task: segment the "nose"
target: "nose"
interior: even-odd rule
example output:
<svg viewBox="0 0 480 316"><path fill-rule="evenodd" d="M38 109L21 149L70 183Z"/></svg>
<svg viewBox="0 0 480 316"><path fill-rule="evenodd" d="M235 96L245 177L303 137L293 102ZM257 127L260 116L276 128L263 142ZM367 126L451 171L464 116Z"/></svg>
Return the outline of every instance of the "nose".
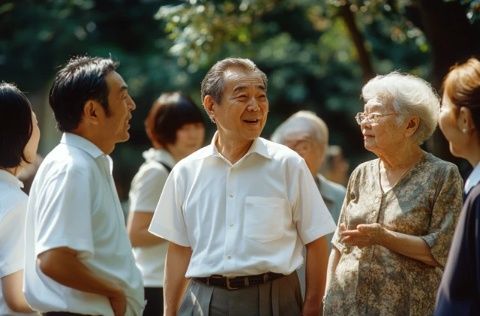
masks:
<svg viewBox="0 0 480 316"><path fill-rule="evenodd" d="M136 104L131 96L129 95L129 96L128 104L130 111L134 111L136 108Z"/></svg>
<svg viewBox="0 0 480 316"><path fill-rule="evenodd" d="M260 108L256 99L255 98L251 98L249 103L247 107L247 110L250 111L258 111Z"/></svg>

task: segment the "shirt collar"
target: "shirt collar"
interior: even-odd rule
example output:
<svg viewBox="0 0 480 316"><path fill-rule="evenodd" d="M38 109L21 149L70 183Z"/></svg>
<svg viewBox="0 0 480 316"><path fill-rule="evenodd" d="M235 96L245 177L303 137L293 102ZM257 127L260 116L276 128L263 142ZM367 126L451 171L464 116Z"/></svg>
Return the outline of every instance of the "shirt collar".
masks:
<svg viewBox="0 0 480 316"><path fill-rule="evenodd" d="M60 143L66 144L80 149L86 152L91 155L95 159L101 156L107 156L94 144L90 141L85 138L75 134L71 133L64 133L62 136Z"/></svg>
<svg viewBox="0 0 480 316"><path fill-rule="evenodd" d="M24 187L23 182L22 183L19 179L9 172L5 170L0 169L0 181L4 181L13 185L17 187L22 188Z"/></svg>
<svg viewBox="0 0 480 316"><path fill-rule="evenodd" d="M172 156L167 150L163 149L150 148L150 149L144 152L143 156L146 161L152 161L163 162L172 167L174 166L176 162L174 158Z"/></svg>
<svg viewBox="0 0 480 316"><path fill-rule="evenodd" d="M476 185L480 182L480 162L473 170L467 179L465 183L464 192L467 193Z"/></svg>
<svg viewBox="0 0 480 316"><path fill-rule="evenodd" d="M332 201L335 200L335 196L334 191L330 189L330 186L326 185L326 181L327 181L322 175L318 174L317 175L315 178L315 181L324 200Z"/></svg>
<svg viewBox="0 0 480 316"><path fill-rule="evenodd" d="M269 149L268 145L268 141L258 136L253 142L251 146L247 152L244 156L245 157L251 154L255 153L269 159L273 156ZM210 145L205 148L205 149L198 158L204 158L210 156L221 156L216 147L215 143L218 136L218 132L216 132L212 138Z"/></svg>

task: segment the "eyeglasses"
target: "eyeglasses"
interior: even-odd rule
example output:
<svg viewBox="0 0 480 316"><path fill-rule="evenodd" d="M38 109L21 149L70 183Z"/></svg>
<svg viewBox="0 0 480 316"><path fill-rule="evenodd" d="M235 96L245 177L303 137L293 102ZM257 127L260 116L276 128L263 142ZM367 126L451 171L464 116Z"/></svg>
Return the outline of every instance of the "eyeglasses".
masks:
<svg viewBox="0 0 480 316"><path fill-rule="evenodd" d="M356 121L360 126L364 121L367 123L378 123L380 117L388 116L398 114L394 112L385 114L377 113L372 113L358 112L355 116Z"/></svg>
<svg viewBox="0 0 480 316"><path fill-rule="evenodd" d="M301 153L310 152L313 146L313 141L308 137L303 137L305 138L297 139L288 139L284 141L284 144L298 153Z"/></svg>

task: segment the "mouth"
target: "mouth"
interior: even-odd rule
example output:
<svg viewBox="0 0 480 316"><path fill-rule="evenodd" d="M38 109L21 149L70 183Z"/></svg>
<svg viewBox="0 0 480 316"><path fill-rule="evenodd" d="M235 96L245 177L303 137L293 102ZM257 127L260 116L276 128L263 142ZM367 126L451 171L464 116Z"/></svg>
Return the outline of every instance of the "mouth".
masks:
<svg viewBox="0 0 480 316"><path fill-rule="evenodd" d="M262 121L259 119L244 119L243 121L248 124L257 124Z"/></svg>

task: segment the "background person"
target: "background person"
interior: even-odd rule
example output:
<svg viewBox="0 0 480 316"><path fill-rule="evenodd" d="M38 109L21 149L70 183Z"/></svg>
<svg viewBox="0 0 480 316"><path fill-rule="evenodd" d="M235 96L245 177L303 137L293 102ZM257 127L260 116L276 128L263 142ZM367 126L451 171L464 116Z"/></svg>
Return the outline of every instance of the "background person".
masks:
<svg viewBox="0 0 480 316"><path fill-rule="evenodd" d="M201 91L204 108L217 127L212 143L177 163L167 180L150 226L150 231L169 241L166 263L165 284L165 315L218 315L318 315L321 310L321 297L324 290L327 248L325 235L333 231L334 224L303 159L292 150L259 137L265 125L268 111L267 78L250 59L228 58L216 63L207 73L202 82ZM306 300L302 302L296 270L303 262L302 249L305 244L307 255L307 281Z"/></svg>
<svg viewBox="0 0 480 316"><path fill-rule="evenodd" d="M345 195L346 188L327 179L319 173L320 168L323 164L328 145L329 132L326 123L314 113L309 111L299 111L292 115L285 121L276 128L271 137L272 141L283 144L296 151L305 161L314 179L318 189L334 221L337 222ZM303 265L297 270L299 278L303 296L305 293L305 266ZM329 234L327 238L329 242L329 251L331 248L330 240L333 234Z"/></svg>
<svg viewBox="0 0 480 316"><path fill-rule="evenodd" d="M22 290L24 259L24 240L25 218L28 196L21 190L22 184L16 176L35 159L40 137L40 132L36 117L31 108L30 102L18 88L8 83L0 83L0 315L26 315L21 313L29 313L33 312L26 301Z"/></svg>
<svg viewBox="0 0 480 316"><path fill-rule="evenodd" d="M420 144L433 133L436 126L439 108L439 100L428 83L417 77L393 72L384 76L378 76L368 82L362 89L362 96L365 102L364 111L357 114L356 119L361 128L365 148L379 157L359 165L353 172L348 183L346 197L335 234L332 242L334 246L329 261L328 288L325 300L325 315L432 315L435 302L435 294L440 282L443 267L446 261L455 225L461 207L462 191L462 180L455 165L441 160L421 149Z"/></svg>
<svg viewBox="0 0 480 316"><path fill-rule="evenodd" d="M129 236L132 244L137 265L142 273L147 303L143 315L163 315L163 283L165 256L167 251L168 242L150 233L148 229L165 182L173 166L180 160L197 150L204 144L205 128L200 109L191 99L177 92L163 94L154 102L145 122L145 128L152 145L150 149L143 154L145 161L133 179L130 192L130 212L128 228Z"/></svg>
<svg viewBox="0 0 480 316"><path fill-rule="evenodd" d="M341 186L347 185L349 176L348 174L350 165L348 161L344 156L343 151L341 147L337 145L329 145L326 152L323 164L321 167L320 172L326 178L331 181L343 185Z"/></svg>
<svg viewBox="0 0 480 316"><path fill-rule="evenodd" d="M44 159L37 173L31 188L27 214L25 278L24 288L27 300L31 306L47 315L103 315L107 316L140 315L144 304L143 286L140 272L135 264L125 227L123 214L112 176L112 162L109 156L116 144L129 139L129 123L135 104L122 77L116 72L117 64L110 59L83 57L71 59L57 74L51 87L49 100L59 128L63 133L60 143Z"/></svg>
<svg viewBox="0 0 480 316"><path fill-rule="evenodd" d="M449 142L450 150L454 156L465 158L474 168L467 180L464 187L465 201L454 236L446 267L442 279L438 294L435 315L480 315L480 163L480 60L471 57L467 62L454 66L444 79L442 104L439 122L441 130Z"/></svg>

